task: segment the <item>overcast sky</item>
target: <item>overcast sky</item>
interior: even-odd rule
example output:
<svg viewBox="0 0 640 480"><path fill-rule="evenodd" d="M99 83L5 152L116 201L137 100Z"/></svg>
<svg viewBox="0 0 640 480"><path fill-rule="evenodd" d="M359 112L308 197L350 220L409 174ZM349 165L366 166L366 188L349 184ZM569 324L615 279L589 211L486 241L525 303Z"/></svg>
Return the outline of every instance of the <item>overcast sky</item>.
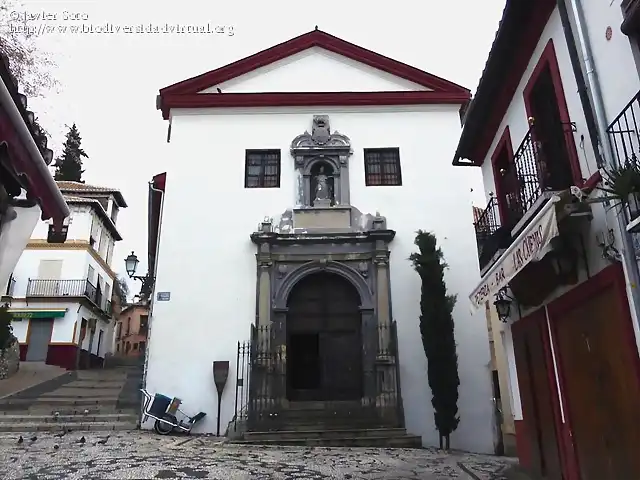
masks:
<svg viewBox="0 0 640 480"><path fill-rule="evenodd" d="M118 272L125 272L122 259L133 249L141 259L140 272L146 271L147 184L153 175L164 171L163 149L166 145L167 125L155 107L156 96L160 88L229 63L311 30L317 25L320 29L353 43L445 78L475 91L501 15L505 0L396 0L382 2L346 1L330 1L252 0L221 2L186 0L22 0L27 14L47 13L57 18L45 22L50 32L53 26L59 33L43 33L38 41L58 63L55 75L60 83L60 91L29 103L51 135L57 157L68 124L76 123L82 136L82 144L89 158L85 163L85 182L119 188L130 206L119 215L118 226L124 238L116 247L113 267ZM223 34L147 34L125 33L126 26L158 26L182 24L225 27ZM70 27L83 25L85 30L120 29L119 33L73 33ZM181 167L195 169L199 166L185 163ZM448 164L452 158L442 158Z"/></svg>

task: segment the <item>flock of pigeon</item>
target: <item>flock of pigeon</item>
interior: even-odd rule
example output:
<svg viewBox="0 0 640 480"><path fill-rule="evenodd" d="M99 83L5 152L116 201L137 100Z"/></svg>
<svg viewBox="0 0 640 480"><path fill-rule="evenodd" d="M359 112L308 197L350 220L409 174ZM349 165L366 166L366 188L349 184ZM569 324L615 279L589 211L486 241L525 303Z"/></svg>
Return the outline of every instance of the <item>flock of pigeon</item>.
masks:
<svg viewBox="0 0 640 480"><path fill-rule="evenodd" d="M105 445L108 441L110 437L108 434L107 436L99 440L92 444L94 446L99 445ZM61 433L55 435L55 437L61 438L67 434L72 432L72 429L64 429ZM82 445L86 444L86 438L83 436L76 442ZM25 440L22 435L18 437L17 444L22 445ZM32 444L37 441L37 436L33 435L30 439L31 443ZM60 445L54 444L53 446L54 450L58 450Z"/></svg>

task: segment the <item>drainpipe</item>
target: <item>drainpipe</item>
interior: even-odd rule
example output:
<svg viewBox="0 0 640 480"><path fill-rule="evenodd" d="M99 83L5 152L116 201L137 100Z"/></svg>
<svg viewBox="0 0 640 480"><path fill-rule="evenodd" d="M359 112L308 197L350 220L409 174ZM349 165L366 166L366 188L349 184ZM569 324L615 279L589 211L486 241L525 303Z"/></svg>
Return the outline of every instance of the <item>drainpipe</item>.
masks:
<svg viewBox="0 0 640 480"><path fill-rule="evenodd" d="M154 182L153 180L149 182L149 190L161 195L160 210L159 215L160 221L158 225L156 247L154 260L156 264L147 266L148 273L153 273L154 281L152 291L149 299L148 300L149 309L147 329L147 342L145 350L145 356L143 370L143 375L141 388L146 388L146 384L149 358L150 354L151 337L153 325L153 311L155 284L156 268L158 260L159 245L160 245L159 239L161 230L161 221L163 213L164 203L164 191L154 187ZM142 412L139 420L141 427L143 415Z"/></svg>
<svg viewBox="0 0 640 480"><path fill-rule="evenodd" d="M584 89L587 95L581 94L580 96L588 127L592 121L597 127L596 132L589 128L592 143L596 145L596 159L604 159L606 164L615 168L617 163L614 156L611 142L607 132L608 127L601 87L593 59L592 49L586 24L581 0L558 0L558 5L571 60L580 90ZM625 267L628 282L630 283L633 308L636 314L635 318L640 328L640 293L638 289L640 274L631 236L626 229L627 224L624 212L617 212L616 217L620 231L622 243L622 261ZM570 9L573 14L576 30L575 36L569 19L567 3L570 3ZM583 54L582 60L578 57L577 42ZM582 70L583 66L586 73L586 85Z"/></svg>

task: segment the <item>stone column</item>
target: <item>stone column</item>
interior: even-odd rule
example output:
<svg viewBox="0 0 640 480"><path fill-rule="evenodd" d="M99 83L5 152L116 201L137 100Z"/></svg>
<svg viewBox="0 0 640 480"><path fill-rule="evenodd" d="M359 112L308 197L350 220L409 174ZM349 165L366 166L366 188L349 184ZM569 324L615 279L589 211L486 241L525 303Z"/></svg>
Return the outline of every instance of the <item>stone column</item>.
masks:
<svg viewBox="0 0 640 480"><path fill-rule="evenodd" d="M378 357L386 358L390 354L391 342L390 330L391 326L390 301L389 289L390 285L389 280L389 251L377 251L374 259L374 263L376 267L376 305L378 325Z"/></svg>

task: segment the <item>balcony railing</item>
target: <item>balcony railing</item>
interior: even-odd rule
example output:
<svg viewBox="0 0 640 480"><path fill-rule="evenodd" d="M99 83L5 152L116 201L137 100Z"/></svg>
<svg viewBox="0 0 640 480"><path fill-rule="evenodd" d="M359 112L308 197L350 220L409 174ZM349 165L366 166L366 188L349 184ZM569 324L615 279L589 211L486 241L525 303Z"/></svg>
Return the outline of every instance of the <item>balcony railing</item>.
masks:
<svg viewBox="0 0 640 480"><path fill-rule="evenodd" d="M607 130L612 146L615 159L618 165L623 165L628 162L638 162L640 151L640 92L638 92L615 119L612 121Z"/></svg>
<svg viewBox="0 0 640 480"><path fill-rule="evenodd" d="M564 152L559 154L567 157L555 158L552 149L547 151L545 144L558 151L558 143L546 143L536 140L535 129L532 125L514 154L513 165L515 169L514 184L510 192L505 195L504 202L504 210L509 223L513 228L547 191L558 191L570 188L574 184L570 170L568 147L568 138L575 130L575 126L571 123L563 123L561 132ZM568 162L564 166L566 170L558 169L559 162Z"/></svg>
<svg viewBox="0 0 640 480"><path fill-rule="evenodd" d="M495 233L499 227L499 215L497 199L492 194L486 208L476 217L474 224L479 252L481 252L483 246L487 239Z"/></svg>
<svg viewBox="0 0 640 480"><path fill-rule="evenodd" d="M503 249L507 248L511 241L510 229L508 226L503 229L500 220L498 203L497 198L492 195L485 209L475 218L474 226L475 228L478 251L479 264L481 271L488 265L497 253Z"/></svg>
<svg viewBox="0 0 640 480"><path fill-rule="evenodd" d="M104 301L100 289L95 287L91 282L85 279L79 280L60 280L38 279L29 279L27 287L27 297L48 297L52 298L69 297L84 297L88 299L107 314L111 314L111 301Z"/></svg>
<svg viewBox="0 0 640 480"><path fill-rule="evenodd" d="M11 297L13 296L16 282L15 276L11 275L7 284L7 286L4 295L7 296Z"/></svg>

